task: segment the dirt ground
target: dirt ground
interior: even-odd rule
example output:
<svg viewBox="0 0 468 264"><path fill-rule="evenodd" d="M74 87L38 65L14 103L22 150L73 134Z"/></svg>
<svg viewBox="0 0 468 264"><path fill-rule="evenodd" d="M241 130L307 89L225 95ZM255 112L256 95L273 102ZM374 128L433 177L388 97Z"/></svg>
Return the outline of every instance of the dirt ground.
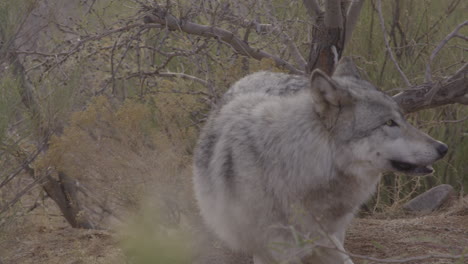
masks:
<svg viewBox="0 0 468 264"><path fill-rule="evenodd" d="M356 219L348 231L345 247L349 251L355 254L370 256L378 258L405 259L414 258L415 256L436 255L458 255L468 253L468 209L447 213L440 213L426 216L398 219L374 219L370 218L360 219ZM425 259L418 261L404 262L406 263L468 263L465 257L465 262L461 260L451 259ZM354 258L356 263L382 263L364 259Z"/></svg>
<svg viewBox="0 0 468 264"><path fill-rule="evenodd" d="M428 255L458 255L468 253L468 206L466 202L444 211L424 216L413 216L403 215L390 217L386 216L375 216L355 219L348 232L345 247L354 254L367 256L365 258L353 257L355 263L381 263L368 258L369 257L384 259L402 259ZM36 264L40 263L61 264L91 264L96 263L103 264L126 263L123 252L120 248L117 235L110 231L71 229L57 212L39 210L32 212L24 219L13 225L0 236L0 264ZM468 263L468 260L452 259L438 259L432 258L403 263ZM228 263L239 263L245 261L237 261L233 260Z"/></svg>

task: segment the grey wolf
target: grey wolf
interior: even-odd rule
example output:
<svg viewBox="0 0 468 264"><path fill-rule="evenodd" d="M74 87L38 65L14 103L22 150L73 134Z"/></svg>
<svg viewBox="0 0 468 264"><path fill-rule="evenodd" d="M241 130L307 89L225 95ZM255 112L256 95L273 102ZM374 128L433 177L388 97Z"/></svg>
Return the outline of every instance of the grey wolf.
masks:
<svg viewBox="0 0 468 264"><path fill-rule="evenodd" d="M280 263L354 263L344 252L343 243L346 229L360 205L366 201L374 191L382 173L388 171L403 172L409 174L424 174L433 172L431 164L445 155L448 147L415 128L406 121L401 110L394 100L360 77L357 69L350 59L342 59L331 77L316 69L309 77L267 72L254 73L240 80L231 87L211 114L202 132L194 154L194 190L201 214L206 224L229 248L253 255L255 264Z"/></svg>

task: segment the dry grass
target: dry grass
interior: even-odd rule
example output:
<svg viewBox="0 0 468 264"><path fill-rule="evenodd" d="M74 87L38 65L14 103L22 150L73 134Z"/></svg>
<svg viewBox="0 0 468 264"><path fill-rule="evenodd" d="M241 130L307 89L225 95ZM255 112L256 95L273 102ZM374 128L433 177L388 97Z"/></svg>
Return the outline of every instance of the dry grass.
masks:
<svg viewBox="0 0 468 264"><path fill-rule="evenodd" d="M396 259L433 254L434 255L455 255L466 254L468 250L468 195L463 199L461 199L452 206L441 211L429 215L416 217L402 214L396 219L394 216L385 218L382 214L378 219L373 217L357 219L355 220L348 231L345 246L352 253L380 258L387 258ZM453 259L432 259L430 260L407 262L410 263L467 263L465 262L457 262ZM362 260L356 259L356 263L373 263Z"/></svg>
<svg viewBox="0 0 468 264"><path fill-rule="evenodd" d="M193 210L193 204L191 182L190 155L186 150L190 131L183 133L176 127L165 127L158 124L170 124L164 115L155 115L150 104L130 100L121 105L114 105L104 97L99 97L84 111L75 113L70 124L60 137L55 137L51 140L49 152L34 165L40 169L54 168L55 171L60 171L78 180L88 194L80 197L85 208L84 213L99 226L106 228L119 221L117 216L132 214L140 208L142 200L150 195L155 204L167 217L178 217ZM186 116L172 116L174 122ZM167 110L173 114L177 111Z"/></svg>
<svg viewBox="0 0 468 264"><path fill-rule="evenodd" d="M186 234L196 234L204 230L190 230L180 226L166 229L167 233L161 237L157 224L158 218L148 210L133 219L127 227L118 232L76 229L70 228L60 215L52 202L46 202L43 206L33 211L25 217L18 219L20 222L4 232L1 237L0 244L1 261L5 264L23 263L28 264L38 263L59 264L82 264L165 263L191 263L187 258L188 254L193 254L197 264L213 264L217 263L240 264L249 264L251 260L247 257L235 253L223 248L222 244L207 237L194 242L203 247L203 252L189 252L186 247L194 241ZM391 218L359 218L354 220L347 234L345 245L351 253L381 258L389 258L393 259L432 254L460 254L468 251L468 197L444 211L420 217ZM154 259L170 258L170 245L178 248L175 262L158 262ZM464 263L454 260L432 259L413 263ZM355 259L355 264L374 263L359 259ZM169 236L169 240L161 242L160 238ZM164 243L168 241L177 241L181 244Z"/></svg>
<svg viewBox="0 0 468 264"><path fill-rule="evenodd" d="M2 231L2 235L0 239L0 259L1 263L9 264L18 263L26 264L47 263L53 264L57 263L70 264L106 264L110 263L121 264L125 263L121 249L118 246L113 234L107 231L99 230L94 230L74 229L69 227L54 204L49 200L40 207L36 209L24 217L19 217L16 219L20 222L16 225L9 225L8 229Z"/></svg>

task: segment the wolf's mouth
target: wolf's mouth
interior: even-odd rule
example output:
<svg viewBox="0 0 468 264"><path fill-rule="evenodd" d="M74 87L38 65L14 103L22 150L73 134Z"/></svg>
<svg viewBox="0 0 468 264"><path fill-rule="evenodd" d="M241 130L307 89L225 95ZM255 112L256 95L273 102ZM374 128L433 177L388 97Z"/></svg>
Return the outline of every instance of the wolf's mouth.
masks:
<svg viewBox="0 0 468 264"><path fill-rule="evenodd" d="M401 172L407 173L410 174L429 174L433 172L433 168L429 165L423 166L425 165L419 165L400 161L394 160L390 160L392 167Z"/></svg>

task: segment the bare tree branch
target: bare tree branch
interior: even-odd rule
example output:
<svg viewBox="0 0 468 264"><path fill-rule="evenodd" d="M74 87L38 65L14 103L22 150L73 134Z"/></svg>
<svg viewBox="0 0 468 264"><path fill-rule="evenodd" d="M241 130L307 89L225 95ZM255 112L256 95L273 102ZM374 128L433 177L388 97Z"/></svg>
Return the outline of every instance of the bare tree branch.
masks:
<svg viewBox="0 0 468 264"><path fill-rule="evenodd" d="M313 69L318 68L322 70L330 76L333 72L336 64L341 57L344 47L344 26L343 22L345 19L341 0L332 0L326 2L326 7L325 14L317 16L312 33L313 40L311 45L307 68L307 72L311 72Z"/></svg>
<svg viewBox="0 0 468 264"><path fill-rule="evenodd" d="M39 184L44 181L45 177L40 177L33 180L33 181L25 187L19 192L15 195L15 197L0 209L0 215L1 215L7 211L20 200L23 196L29 192L35 187Z"/></svg>
<svg viewBox="0 0 468 264"><path fill-rule="evenodd" d="M433 51L427 63L425 74L425 81L428 82L432 82L432 77L431 70L430 66L435 57L439 52L448 42L450 40L453 38L458 37L464 38L464 36L459 36L458 32L461 28L467 25L468 25L468 20L467 20L457 26L452 32L445 37Z"/></svg>
<svg viewBox="0 0 468 264"><path fill-rule="evenodd" d="M236 52L253 58L259 60L266 58L274 60L277 66L287 69L292 73L296 74L300 74L304 73L286 61L275 55L270 54L264 51L256 49L250 46L233 33L227 30L218 27L202 25L186 21L183 22L167 12L168 11L158 8L152 10L152 15L147 15L144 19L145 23L152 23L164 25L170 30L181 31L189 34L201 36L209 38L216 38L222 42L232 47Z"/></svg>
<svg viewBox="0 0 468 264"><path fill-rule="evenodd" d="M329 0L325 2L325 10L326 10L324 18L324 22L326 27L333 28L343 28L343 18L341 6L341 0Z"/></svg>
<svg viewBox="0 0 468 264"><path fill-rule="evenodd" d="M401 76L405 83L407 87L411 87L411 84L409 80L406 76L405 74L400 67L394 56L393 51L392 51L387 38L387 32L386 34L385 24L381 8L381 0L377 0L377 9L380 22L384 40L387 51L389 53L390 57Z"/></svg>
<svg viewBox="0 0 468 264"><path fill-rule="evenodd" d="M238 18L231 18L230 21L236 24L245 28L250 28L255 30L258 34L262 34L271 33L280 36L284 44L288 47L289 51L294 59L295 59L296 63L301 71L305 71L307 62L306 61L300 52L297 46L294 42L286 32L285 30L282 30L278 27L274 25L270 24L263 24L258 22L254 20L253 21L245 20L240 21Z"/></svg>
<svg viewBox="0 0 468 264"><path fill-rule="evenodd" d="M139 72L131 73L125 76L125 79L128 79L141 76L151 76L170 77L174 77L181 78L197 82L207 87L211 86L208 82L195 76L190 75L183 73L163 72L154 71L152 72Z"/></svg>
<svg viewBox="0 0 468 264"><path fill-rule="evenodd" d="M459 103L468 105L468 82L467 78L468 70L468 63L465 63L453 76L437 84L426 83L404 91L398 94L393 97L399 104L406 113L410 113L424 109L431 108L448 104Z"/></svg>
<svg viewBox="0 0 468 264"><path fill-rule="evenodd" d="M279 35L282 36L283 41L288 47L291 54L295 60L301 71L305 72L307 63L303 56L301 54L299 50L296 45L285 31L284 31Z"/></svg>
<svg viewBox="0 0 468 264"><path fill-rule="evenodd" d="M304 6L305 6L307 10L309 15L312 17L318 16L322 14L323 12L318 3L317 0L303 0Z"/></svg>
<svg viewBox="0 0 468 264"><path fill-rule="evenodd" d="M347 14L346 21L347 21L346 25L345 40L345 45L351 39L352 33L353 32L356 25L361 12L364 1L365 0L353 0L348 9Z"/></svg>
<svg viewBox="0 0 468 264"><path fill-rule="evenodd" d="M0 188L4 187L7 184L20 173L28 167L39 155L44 149L45 148L45 144L43 144L36 152L22 162L21 166L18 167L15 172L12 173L3 179L1 183L0 181Z"/></svg>

